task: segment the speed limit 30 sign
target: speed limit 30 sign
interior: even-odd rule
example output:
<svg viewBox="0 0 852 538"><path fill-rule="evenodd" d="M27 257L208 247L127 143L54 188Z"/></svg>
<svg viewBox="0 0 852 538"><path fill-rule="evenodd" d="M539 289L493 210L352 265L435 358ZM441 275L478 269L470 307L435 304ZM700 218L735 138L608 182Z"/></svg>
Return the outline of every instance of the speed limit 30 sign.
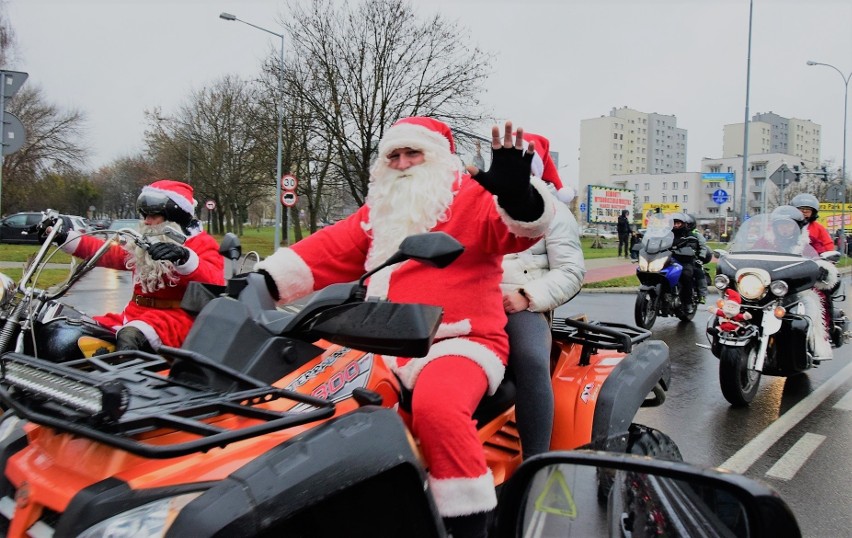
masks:
<svg viewBox="0 0 852 538"><path fill-rule="evenodd" d="M289 191L293 191L296 189L298 182L297 178L291 174L286 174L281 177L281 185L282 189Z"/></svg>

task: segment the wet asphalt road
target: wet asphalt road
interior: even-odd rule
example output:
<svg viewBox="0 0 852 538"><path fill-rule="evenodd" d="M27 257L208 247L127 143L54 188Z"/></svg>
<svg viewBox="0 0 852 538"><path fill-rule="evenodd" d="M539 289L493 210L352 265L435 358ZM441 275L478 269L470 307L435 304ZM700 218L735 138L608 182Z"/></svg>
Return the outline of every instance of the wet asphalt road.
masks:
<svg viewBox="0 0 852 538"><path fill-rule="evenodd" d="M718 382L718 360L707 350L695 344L707 342L703 331L710 312L699 310L692 323L682 323L675 318L658 318L653 328L653 338L665 341L669 346L672 363L672 384L666 401L661 407L641 410L636 421L663 431L676 441L686 461L705 466L725 466L762 481L777 489L793 509L805 536L822 537L849 536L852 526L852 460L852 343L836 350L834 360L804 374L791 378L763 377L756 400L747 408L733 408L723 399ZM91 315L121 308L130 296L129 273L97 268L68 294L65 300ZM557 315L587 314L591 318L632 324L635 294L583 292L557 311ZM852 302L848 297L843 307L847 313L852 312ZM852 291L852 282L848 273L844 278L848 289Z"/></svg>

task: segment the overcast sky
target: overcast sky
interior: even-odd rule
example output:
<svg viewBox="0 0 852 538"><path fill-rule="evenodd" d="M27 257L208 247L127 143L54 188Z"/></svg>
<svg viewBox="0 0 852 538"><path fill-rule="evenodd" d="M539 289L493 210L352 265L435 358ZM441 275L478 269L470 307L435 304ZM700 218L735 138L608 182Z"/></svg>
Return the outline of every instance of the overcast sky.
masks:
<svg viewBox="0 0 852 538"><path fill-rule="evenodd" d="M688 130L687 171L699 171L701 157L721 157L723 125L745 121L749 10L749 0L562 0L547 2L532 0L418 0L416 9L425 16L437 12L468 27L470 42L497 55L484 99L497 120L507 119L551 138L551 149L560 153L561 175L577 175L580 120L607 115L614 106L677 116L678 126ZM165 114L174 113L191 92L229 73L249 78L258 72L263 58L281 45L277 38L241 23L221 20L218 13L225 11L254 24L279 32L284 3L270 0L7 0L7 11L17 38L20 57L14 68L29 73L29 81L41 85L47 98L60 106L77 108L86 114L92 168L141 150L145 110L160 106ZM852 71L852 0L754 0L749 114L772 111L782 116L813 120L823 127L822 157L842 164L844 82L832 68L805 66L808 59L835 65L846 75Z"/></svg>

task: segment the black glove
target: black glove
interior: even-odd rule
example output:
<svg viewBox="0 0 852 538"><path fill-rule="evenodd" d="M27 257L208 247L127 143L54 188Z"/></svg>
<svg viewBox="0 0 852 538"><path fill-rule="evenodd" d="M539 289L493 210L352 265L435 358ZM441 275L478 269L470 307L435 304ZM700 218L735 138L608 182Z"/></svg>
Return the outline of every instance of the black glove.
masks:
<svg viewBox="0 0 852 538"><path fill-rule="evenodd" d="M170 261L177 265L182 265L189 259L190 253L188 249L182 246L172 243L160 242L152 245L147 251L153 260L161 260Z"/></svg>
<svg viewBox="0 0 852 538"><path fill-rule="evenodd" d="M47 236L50 233L48 229L57 225L57 222L62 222L55 218L48 218L31 227L29 231L31 233L37 233L42 242ZM55 235L53 241L57 245L62 245L67 241L68 233L67 229L63 229Z"/></svg>
<svg viewBox="0 0 852 538"><path fill-rule="evenodd" d="M265 283L270 294L270 295L276 302L280 300L280 294L278 290L277 286L272 276L266 271L260 268L257 272L263 276L265 280Z"/></svg>
<svg viewBox="0 0 852 538"><path fill-rule="evenodd" d="M488 171L479 170L478 174L471 176L487 190L497 196L499 205L514 219L527 222L533 221L541 217L544 210L544 202L537 190L530 185L530 174L533 154L520 149L500 147L492 150L492 163Z"/></svg>

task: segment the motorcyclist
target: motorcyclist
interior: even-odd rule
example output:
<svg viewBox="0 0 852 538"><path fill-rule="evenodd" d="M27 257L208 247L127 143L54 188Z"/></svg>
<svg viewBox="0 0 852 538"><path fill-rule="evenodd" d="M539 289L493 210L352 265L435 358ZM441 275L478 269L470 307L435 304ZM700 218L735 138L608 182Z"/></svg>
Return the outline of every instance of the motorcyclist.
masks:
<svg viewBox="0 0 852 538"><path fill-rule="evenodd" d="M202 230L200 222L194 217L195 200L191 186L185 183L162 178L143 188L137 199L137 210L142 218L138 231L150 234L161 232L166 227L174 228L188 237L183 246L163 236L146 251L132 243L126 246L114 245L97 261L99 266L133 272L133 296L123 311L94 317L95 321L115 331L118 350L134 350L155 351L162 345L177 347L181 345L193 322L192 316L180 308L180 302L190 280L214 284L224 284L224 260L218 252L218 244L214 238ZM55 240L65 252L80 258L89 258L103 245L104 239L72 231L58 233Z"/></svg>
<svg viewBox="0 0 852 538"><path fill-rule="evenodd" d="M684 213L679 212L672 215L673 225L674 245L673 258L682 265L681 283L685 284L680 286L680 300L685 313L691 313L695 311L696 306L693 302L694 275L695 261L698 254L699 246L698 240L689 231L686 224L688 220Z"/></svg>
<svg viewBox="0 0 852 538"><path fill-rule="evenodd" d="M790 205L799 209L806 220L806 228L811 246L815 249L818 254L825 252L834 250L835 246L828 231L821 223L817 222L819 205L819 202L814 195L807 193L802 193L797 195L790 201Z"/></svg>
<svg viewBox="0 0 852 538"><path fill-rule="evenodd" d="M686 227L689 233L697 239L699 244L699 249L698 254L695 259L694 281L695 287L699 297L698 302L705 305L708 289L708 282L703 268L703 264L708 263L712 258L712 254L707 245L706 239L696 229L696 221L694 217L687 213L683 213L686 219Z"/></svg>
<svg viewBox="0 0 852 538"><path fill-rule="evenodd" d="M808 235L803 230L807 222L802 212L795 207L787 205L783 205L775 208L770 214L770 220L772 237L761 237L754 245L754 249L769 249L779 252L804 255L812 258L816 253L808 243Z"/></svg>

